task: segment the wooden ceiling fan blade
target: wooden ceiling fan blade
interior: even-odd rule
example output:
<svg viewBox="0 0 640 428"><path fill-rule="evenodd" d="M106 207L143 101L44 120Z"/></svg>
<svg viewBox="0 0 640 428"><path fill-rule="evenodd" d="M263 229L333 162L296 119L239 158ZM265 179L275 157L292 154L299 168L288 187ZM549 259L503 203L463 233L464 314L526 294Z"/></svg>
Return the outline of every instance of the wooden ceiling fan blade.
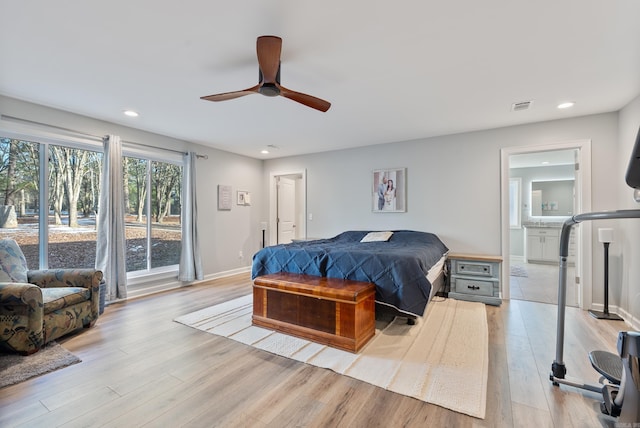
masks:
<svg viewBox="0 0 640 428"><path fill-rule="evenodd" d="M256 85L256 86L243 90L224 93L217 94L206 96L201 97L201 99L211 101L223 101L237 98L259 92L260 85Z"/></svg>
<svg viewBox="0 0 640 428"><path fill-rule="evenodd" d="M280 85L280 64L282 43L282 39L277 36L261 36L257 38L256 47L259 66L259 82L256 86L246 89L238 91L217 94L201 97L201 99L211 101L223 101L237 98L255 93L259 93L266 96L272 97L280 95L314 109L325 112L330 108L331 103L316 97L306 94L290 90Z"/></svg>
<svg viewBox="0 0 640 428"><path fill-rule="evenodd" d="M325 112L330 108L331 104L329 102L313 96L306 94L290 90L284 87L279 86L280 91L280 95L284 97L320 111Z"/></svg>
<svg viewBox="0 0 640 428"><path fill-rule="evenodd" d="M281 55L282 39L276 36L261 36L257 38L256 48L257 46L257 55L259 66L263 76L263 83L277 83L277 78Z"/></svg>

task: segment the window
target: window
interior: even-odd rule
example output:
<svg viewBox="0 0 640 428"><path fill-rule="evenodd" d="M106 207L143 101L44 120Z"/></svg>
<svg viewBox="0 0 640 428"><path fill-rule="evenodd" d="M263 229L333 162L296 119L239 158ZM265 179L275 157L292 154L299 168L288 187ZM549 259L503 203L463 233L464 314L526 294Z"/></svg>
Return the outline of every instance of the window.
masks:
<svg viewBox="0 0 640 428"><path fill-rule="evenodd" d="M12 238L19 244L27 260L28 267L32 269L38 269L40 265L39 245L40 185L40 164L39 159L40 145L37 143L8 138L0 138L0 238Z"/></svg>
<svg viewBox="0 0 640 428"><path fill-rule="evenodd" d="M30 142L19 139L0 138L0 192L2 221L0 225L0 237L15 239L23 250L29 269L50 268L90 268L95 265L96 241L95 211L99 194L99 179L103 153L59 145ZM48 163L41 163L42 154L47 154Z"/></svg>
<svg viewBox="0 0 640 428"><path fill-rule="evenodd" d="M17 241L25 255L29 269L62 268L91 268L95 266L98 206L103 155L99 144L35 142L0 136L0 238L12 238ZM127 272L139 275L153 271L166 271L177 270L181 251L181 206L182 160L180 155L162 157L150 158L139 150L134 157L123 156L126 253Z"/></svg>
<svg viewBox="0 0 640 428"><path fill-rule="evenodd" d="M128 272L138 272L174 266L179 263L181 248L181 198L182 166L168 162L132 157L123 157L123 163L125 182L125 235L127 246L126 263Z"/></svg>
<svg viewBox="0 0 640 428"><path fill-rule="evenodd" d="M510 228L515 229L520 229L521 227L521 178L509 178L509 208Z"/></svg>
<svg viewBox="0 0 640 428"><path fill-rule="evenodd" d="M48 268L91 268L95 266L97 232L96 231L96 214L98 206L100 185L100 174L103 154L99 152L51 144L49 145L48 180L49 197L48 240Z"/></svg>

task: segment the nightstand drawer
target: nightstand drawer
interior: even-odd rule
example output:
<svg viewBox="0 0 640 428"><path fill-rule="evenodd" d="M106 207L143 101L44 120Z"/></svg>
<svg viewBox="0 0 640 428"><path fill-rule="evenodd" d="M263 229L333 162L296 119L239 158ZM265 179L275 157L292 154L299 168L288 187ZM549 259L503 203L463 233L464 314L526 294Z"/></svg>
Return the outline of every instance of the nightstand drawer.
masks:
<svg viewBox="0 0 640 428"><path fill-rule="evenodd" d="M473 295L488 296L494 296L494 281L486 281L473 279L469 279L455 278L455 292Z"/></svg>
<svg viewBox="0 0 640 428"><path fill-rule="evenodd" d="M490 277L494 276L493 269L493 264L489 263L480 262L462 261L456 261L454 274L470 275L479 276L486 276Z"/></svg>

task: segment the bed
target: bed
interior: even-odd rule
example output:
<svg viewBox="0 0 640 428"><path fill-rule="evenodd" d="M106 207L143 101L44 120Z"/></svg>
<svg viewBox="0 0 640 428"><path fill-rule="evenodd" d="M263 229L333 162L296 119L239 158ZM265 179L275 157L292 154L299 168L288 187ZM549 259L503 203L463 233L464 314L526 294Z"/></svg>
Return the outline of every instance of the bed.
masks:
<svg viewBox="0 0 640 428"><path fill-rule="evenodd" d="M444 268L448 248L435 234L408 230L399 230L391 232L361 231L346 231L332 238L276 245L264 248L254 255L252 266L252 279L264 275L281 272L286 272L370 282L376 285L376 309L389 311L414 319L424 314L427 303L438 289L444 285ZM380 237L383 239L369 242L361 242Z"/></svg>

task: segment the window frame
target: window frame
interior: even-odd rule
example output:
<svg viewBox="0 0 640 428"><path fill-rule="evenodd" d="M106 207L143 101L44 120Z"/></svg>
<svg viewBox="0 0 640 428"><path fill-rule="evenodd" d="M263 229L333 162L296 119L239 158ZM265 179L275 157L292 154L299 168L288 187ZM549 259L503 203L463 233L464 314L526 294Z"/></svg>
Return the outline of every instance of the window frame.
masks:
<svg viewBox="0 0 640 428"><path fill-rule="evenodd" d="M47 219L49 214L48 210L49 206L49 149L51 145L55 145L83 150L96 151L104 154L104 148L101 140L97 138L91 139L89 136L81 137L69 135L62 135L41 131L32 130L27 132L21 130L15 131L9 128L2 126L0 129L0 133L3 137L35 143L39 145L39 163L40 175L38 179L39 183L39 203L38 214L40 219ZM49 259L48 255L49 249L49 228L48 221L38 221L38 239L39 261L38 269L49 269Z"/></svg>
<svg viewBox="0 0 640 428"><path fill-rule="evenodd" d="M17 126L0 120L0 135L7 138L26 141L39 144L40 148L39 161L40 172L39 183L40 190L39 195L40 200L39 213L40 218L47 218L49 203L49 146L53 145L100 152L104 155L104 146L101 138L59 128L65 133L53 133L31 128L23 131L22 126ZM185 162L183 152L172 149L165 149L140 143L123 142L122 156L135 157L147 160L174 164L182 168L182 178L184 181L184 172ZM132 272L127 272L128 285L136 285L156 276L161 278L178 275L179 264L165 266ZM48 221L39 221L39 269L48 269L48 259L49 241L48 237L49 229ZM150 232L151 222L149 222L148 239L150 239ZM148 192L148 202L150 208L150 192ZM150 180L150 170L147 178Z"/></svg>
<svg viewBox="0 0 640 428"><path fill-rule="evenodd" d="M122 157L128 157L135 158L147 161L146 176L146 184L148 188L145 203L148 209L146 230L147 250L150 250L150 242L152 238L151 206L152 198L151 186L152 182L152 173L151 162L162 162L176 165L182 168L182 178L184 181L184 157L182 152L152 147L133 143L123 142ZM144 270L139 270L127 272L128 285L135 285L146 282L151 277L159 276L161 278L169 276L177 275L179 268L179 264L170 265L152 268L150 254L147 254L146 260L147 268Z"/></svg>

